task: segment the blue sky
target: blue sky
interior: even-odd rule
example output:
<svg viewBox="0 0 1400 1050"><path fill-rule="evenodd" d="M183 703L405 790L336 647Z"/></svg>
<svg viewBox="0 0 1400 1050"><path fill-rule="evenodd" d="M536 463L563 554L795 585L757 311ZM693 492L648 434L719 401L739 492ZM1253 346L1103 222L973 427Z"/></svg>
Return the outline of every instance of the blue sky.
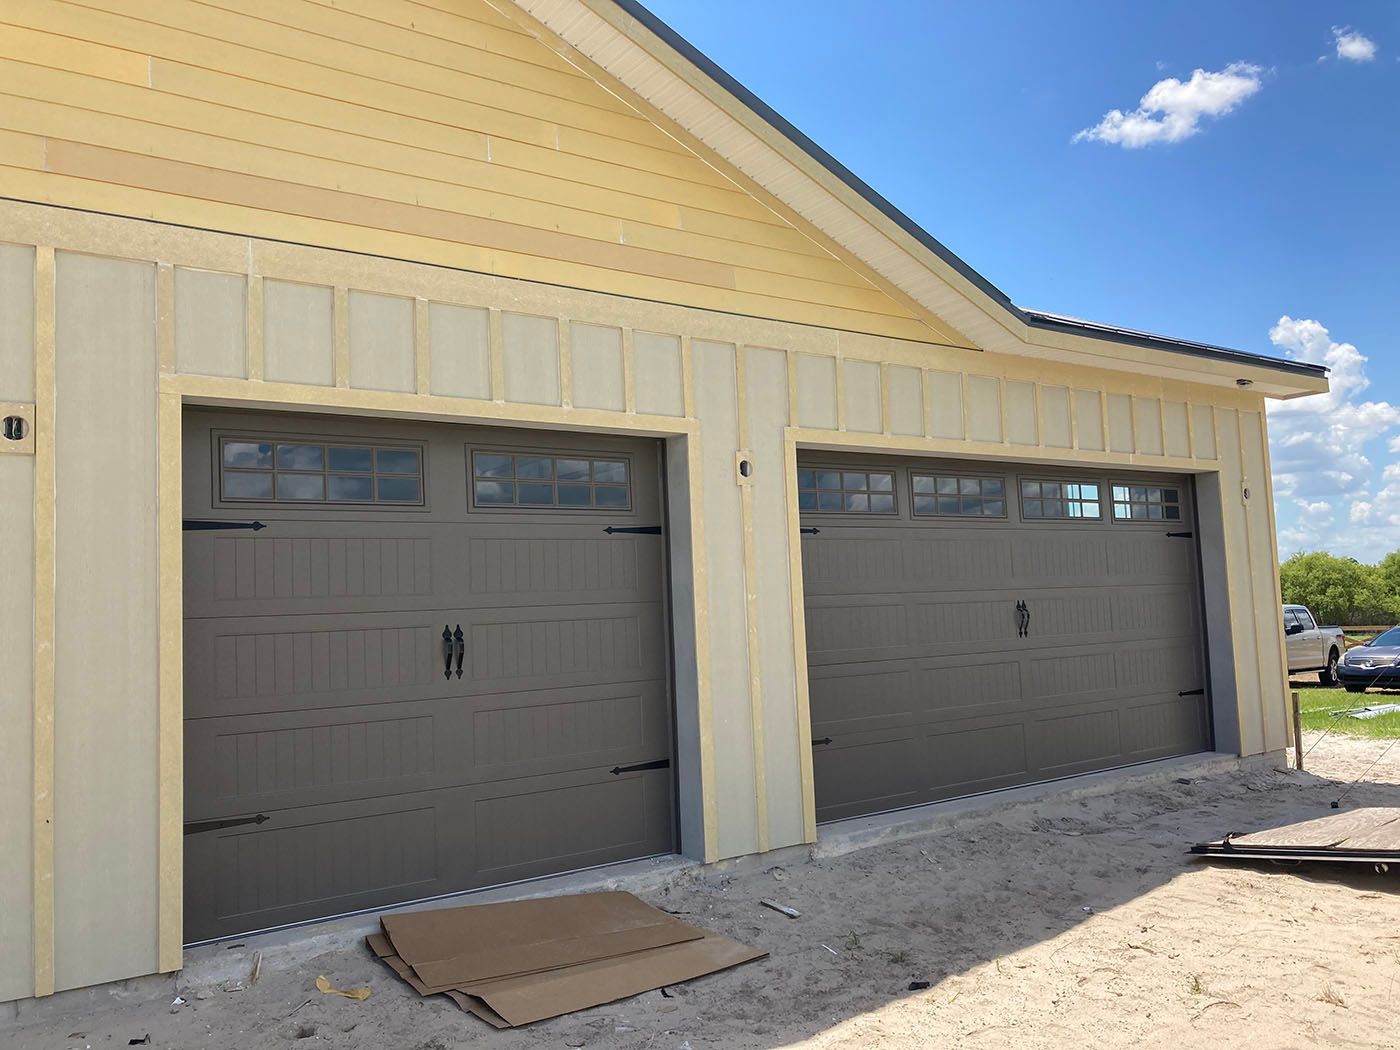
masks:
<svg viewBox="0 0 1400 1050"><path fill-rule="evenodd" d="M1335 366L1334 394L1270 410L1281 551L1324 549L1369 560L1400 546L1400 222L1400 3L1213 2L1048 4L1040 0L851 3L847 0L649 0L651 9L1022 305Z"/></svg>

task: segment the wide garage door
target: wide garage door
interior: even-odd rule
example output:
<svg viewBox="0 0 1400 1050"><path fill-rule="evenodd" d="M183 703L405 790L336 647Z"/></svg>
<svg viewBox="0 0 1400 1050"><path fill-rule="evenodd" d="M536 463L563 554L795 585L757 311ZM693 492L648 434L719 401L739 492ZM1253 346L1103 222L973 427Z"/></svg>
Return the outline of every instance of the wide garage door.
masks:
<svg viewBox="0 0 1400 1050"><path fill-rule="evenodd" d="M184 455L185 557L185 933L194 941L673 850L671 738L657 443L548 432L198 411L186 415Z"/></svg>
<svg viewBox="0 0 1400 1050"><path fill-rule="evenodd" d="M798 471L817 816L829 820L1204 750L1210 742L1191 486L1189 478L1006 465L824 456L803 456Z"/></svg>

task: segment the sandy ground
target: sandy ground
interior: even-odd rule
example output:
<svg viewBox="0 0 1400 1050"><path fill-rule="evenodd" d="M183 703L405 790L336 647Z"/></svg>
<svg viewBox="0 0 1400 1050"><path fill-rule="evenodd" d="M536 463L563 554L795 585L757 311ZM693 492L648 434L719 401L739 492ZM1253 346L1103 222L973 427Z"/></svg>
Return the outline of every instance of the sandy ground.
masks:
<svg viewBox="0 0 1400 1050"><path fill-rule="evenodd" d="M187 1004L173 1010L169 1000L129 1002L0 1031L0 1046L118 1048L149 1033L151 1046L187 1048L317 1047L440 1050L458 1046L627 1048L922 1047L1299 1047L1400 1047L1400 875L1332 867L1235 866L1194 862L1183 853L1190 842L1325 814L1344 785L1371 764L1389 742L1328 737L1312 749L1306 774L1262 771L1135 787L1107 796L1027 804L963 821L928 836L779 870L708 876L651 899L695 922L769 949L771 958L683 986L511 1032L495 1032L441 999L420 1000L358 947L329 952L294 970L265 972L249 990L182 987ZM1347 796L1346 805L1400 805L1400 744ZM362 1003L316 993L312 983L322 973L341 986L368 985L373 995ZM756 905L759 897L776 896L804 913L793 921ZM916 979L932 982L928 990L907 991Z"/></svg>

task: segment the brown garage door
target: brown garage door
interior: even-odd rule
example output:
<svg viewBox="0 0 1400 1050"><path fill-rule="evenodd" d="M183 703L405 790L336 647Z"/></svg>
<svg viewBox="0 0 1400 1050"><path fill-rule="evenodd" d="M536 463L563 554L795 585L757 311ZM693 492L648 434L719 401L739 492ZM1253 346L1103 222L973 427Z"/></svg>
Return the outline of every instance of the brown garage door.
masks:
<svg viewBox="0 0 1400 1050"><path fill-rule="evenodd" d="M1188 478L1015 466L826 456L801 460L799 478L817 818L830 820L1202 750L1210 745L1191 487Z"/></svg>
<svg viewBox="0 0 1400 1050"><path fill-rule="evenodd" d="M420 424L190 412L185 423L185 594L186 940L200 940L673 850L671 732L657 444L603 437Z"/></svg>

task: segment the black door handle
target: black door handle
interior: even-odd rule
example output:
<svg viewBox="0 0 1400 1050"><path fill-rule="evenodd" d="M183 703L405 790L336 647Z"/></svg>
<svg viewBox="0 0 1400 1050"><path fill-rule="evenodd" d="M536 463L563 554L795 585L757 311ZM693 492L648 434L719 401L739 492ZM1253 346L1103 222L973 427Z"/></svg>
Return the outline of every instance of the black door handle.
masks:
<svg viewBox="0 0 1400 1050"><path fill-rule="evenodd" d="M1031 611L1028 604L1025 604L1025 612L1024 621L1025 625L1024 630L1024 636L1029 638L1031 618Z"/></svg>
<svg viewBox="0 0 1400 1050"><path fill-rule="evenodd" d="M463 671L463 663L465 651L465 645L464 634L461 625L458 624L452 637L455 643L456 657L456 678L461 679Z"/></svg>
<svg viewBox="0 0 1400 1050"><path fill-rule="evenodd" d="M442 635L443 641L444 665L444 678L451 678L451 668L454 649L453 636L449 627L445 625Z"/></svg>
<svg viewBox="0 0 1400 1050"><path fill-rule="evenodd" d="M1028 607L1024 600L1018 600L1015 605L1017 616L1017 629L1018 637L1026 637L1028 633L1029 619L1030 615Z"/></svg>

